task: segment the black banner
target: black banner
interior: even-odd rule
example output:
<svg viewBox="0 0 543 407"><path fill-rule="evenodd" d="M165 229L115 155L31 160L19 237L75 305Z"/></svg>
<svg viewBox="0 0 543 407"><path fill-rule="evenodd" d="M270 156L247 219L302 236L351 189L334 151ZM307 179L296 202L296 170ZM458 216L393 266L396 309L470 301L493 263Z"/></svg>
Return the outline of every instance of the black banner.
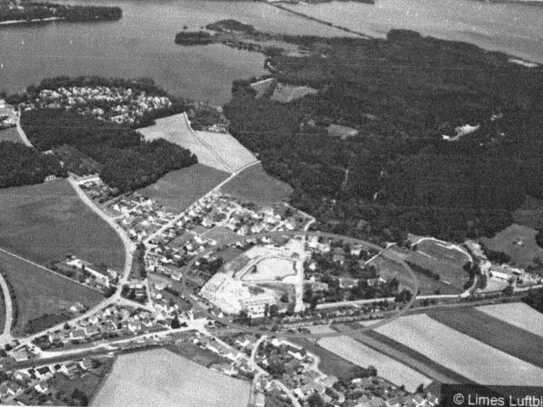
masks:
<svg viewBox="0 0 543 407"><path fill-rule="evenodd" d="M443 384L441 387L441 397L440 406L445 407L543 407L543 387L515 386L492 386L470 385L455 385Z"/></svg>

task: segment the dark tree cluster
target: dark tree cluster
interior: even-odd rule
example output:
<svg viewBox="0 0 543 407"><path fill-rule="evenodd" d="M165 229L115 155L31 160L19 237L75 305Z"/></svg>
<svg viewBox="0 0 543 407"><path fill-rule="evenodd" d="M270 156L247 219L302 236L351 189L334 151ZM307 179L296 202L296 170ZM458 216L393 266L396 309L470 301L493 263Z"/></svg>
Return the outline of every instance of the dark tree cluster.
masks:
<svg viewBox="0 0 543 407"><path fill-rule="evenodd" d="M279 55L267 59L267 65L279 81L295 85L307 85L319 89L319 93L285 104L275 102L266 97L256 98L247 81L237 81L233 87L233 98L223 109L231 124L231 132L246 146L258 154L268 172L293 186L292 204L317 216L321 229L363 237L375 237L380 240L401 240L407 231L460 240L468 237L492 234L511 223L511 212L522 204L527 194L543 198L543 144L539 133L543 117L543 68L528 68L509 62L509 57L501 53L484 51L472 45L421 37L417 32L391 31L386 39L283 37L309 50L305 56ZM329 136L326 129L331 123L358 129L358 135L345 140ZM474 130L451 141L446 141L442 136L456 137L468 123Z"/></svg>
<svg viewBox="0 0 543 407"><path fill-rule="evenodd" d="M20 21L26 21L39 20L49 18L57 18L72 22L83 21L112 20L119 20L122 16L122 10L118 7L90 6L69 5L49 3L27 2L21 2L19 7L11 7L16 2L4 1L0 3L0 21L9 21L13 20Z"/></svg>
<svg viewBox="0 0 543 407"><path fill-rule="evenodd" d="M32 148L19 143L4 141L0 143L0 188L33 184L42 183L46 177L52 175L62 177L66 175L58 160L53 156L39 152Z"/></svg>
<svg viewBox="0 0 543 407"><path fill-rule="evenodd" d="M134 130L117 124L79 115L73 112L56 109L42 109L23 112L21 122L31 142L40 150L49 150L58 146L67 145L75 148L101 165L100 176L111 188L116 188L121 192L126 192L149 185L168 172L189 166L198 162L196 156L186 149L161 139L150 142L143 141L142 136Z"/></svg>

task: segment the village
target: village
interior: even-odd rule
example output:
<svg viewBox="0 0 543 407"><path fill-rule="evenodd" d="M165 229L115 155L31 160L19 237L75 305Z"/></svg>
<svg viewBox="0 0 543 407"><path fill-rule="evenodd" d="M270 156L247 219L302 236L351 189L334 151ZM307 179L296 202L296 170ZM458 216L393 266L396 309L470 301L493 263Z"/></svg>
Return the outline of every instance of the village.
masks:
<svg viewBox="0 0 543 407"><path fill-rule="evenodd" d="M31 110L43 108L70 110L86 116L90 116L100 120L108 120L120 124L132 125L136 123L146 114L150 112L163 110L172 106L171 100L166 96L154 94L143 89L135 89L118 84L112 83L111 86L60 86L52 88L44 88L24 102L22 106L22 110Z"/></svg>

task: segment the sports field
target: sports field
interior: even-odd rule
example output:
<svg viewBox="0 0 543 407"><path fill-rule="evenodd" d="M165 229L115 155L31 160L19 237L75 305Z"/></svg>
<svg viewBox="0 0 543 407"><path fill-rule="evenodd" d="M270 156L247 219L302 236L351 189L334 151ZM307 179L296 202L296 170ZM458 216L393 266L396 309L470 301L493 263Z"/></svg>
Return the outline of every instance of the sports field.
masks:
<svg viewBox="0 0 543 407"><path fill-rule="evenodd" d="M241 278L242 281L258 282L281 280L287 277L296 275L296 272L293 261L289 259L276 257L271 257L269 258L265 258L258 262L254 270L245 274Z"/></svg>
<svg viewBox="0 0 543 407"><path fill-rule="evenodd" d="M0 142L5 141L22 143L22 139L20 137L15 127L9 127L11 128L1 129L0 132Z"/></svg>
<svg viewBox="0 0 543 407"><path fill-rule="evenodd" d="M277 179L272 177L266 173L261 164L257 164L248 168L243 171L230 181L223 186L221 190L225 193L247 200L263 204L273 203L288 200L292 192L291 186Z"/></svg>
<svg viewBox="0 0 543 407"><path fill-rule="evenodd" d="M4 253L0 251L0 265L15 292L15 304L17 308L17 318L14 331L15 334L20 334L29 329L28 322L47 314L56 315L77 303L92 307L103 300L103 296L98 292L79 285L67 279L58 276L29 263ZM50 317L44 324L35 322L33 326L43 329L54 324L54 319Z"/></svg>
<svg viewBox="0 0 543 407"><path fill-rule="evenodd" d="M529 227L516 224L512 225L498 233L492 238L482 238L481 242L491 250L503 252L511 257L511 263L520 267L526 267L530 265L534 265L533 261L535 257L539 257L543 260L543 249L537 245L535 238L537 231Z"/></svg>
<svg viewBox="0 0 543 407"><path fill-rule="evenodd" d="M247 406L249 399L250 383L229 377L199 365L189 360L163 349L120 355L114 364L112 371L105 381L102 387L92 402L91 406L107 407L111 406L152 407L170 407L174 406L193 407L200 407Z"/></svg>
<svg viewBox="0 0 543 407"><path fill-rule="evenodd" d="M57 180L52 182L29 186L0 189L0 247L41 264L47 265L60 260L69 254L75 255L85 260L96 263L104 263L113 268L121 269L124 262L124 251L122 243L116 232L83 203L65 180Z"/></svg>
<svg viewBox="0 0 543 407"><path fill-rule="evenodd" d="M340 336L321 339L318 344L324 348L366 369L370 365L376 367L378 375L399 386L403 384L408 391L413 392L421 383L425 386L429 385L432 381L432 379L389 357L363 344L348 336Z"/></svg>
<svg viewBox="0 0 543 407"><path fill-rule="evenodd" d="M402 317L376 329L376 331L404 345L437 362L447 368L475 382L487 385L528 385L539 386L543 381L543 369L521 360L455 330L423 314L416 314Z"/></svg>
<svg viewBox="0 0 543 407"><path fill-rule="evenodd" d="M216 186L221 182L228 177L227 173L199 163L188 167L174 171L167 174L154 183L137 191L142 195L153 199L172 211L181 212Z"/></svg>
<svg viewBox="0 0 543 407"><path fill-rule="evenodd" d="M509 324L525 330L539 336L543 337L543 314L524 303L512 303L489 305L477 307L478 310L495 318L503 321Z"/></svg>
<svg viewBox="0 0 543 407"><path fill-rule="evenodd" d="M438 260L443 261L447 261L453 264L456 264L461 266L470 261L470 259L467 254L461 250L456 249L451 247L448 247L444 244L432 239L426 239L417 244L417 251L418 251Z"/></svg>
<svg viewBox="0 0 543 407"><path fill-rule="evenodd" d="M465 307L452 310L443 309L439 310L432 310L427 313L431 318L473 338L478 340L515 357L540 367L543 367L543 338L539 336L518 328L471 307Z"/></svg>

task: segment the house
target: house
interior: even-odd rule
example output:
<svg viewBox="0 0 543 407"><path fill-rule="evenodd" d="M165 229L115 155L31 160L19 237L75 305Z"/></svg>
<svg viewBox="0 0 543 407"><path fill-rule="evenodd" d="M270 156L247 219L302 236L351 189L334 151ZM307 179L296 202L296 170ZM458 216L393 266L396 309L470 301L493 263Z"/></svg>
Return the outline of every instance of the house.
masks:
<svg viewBox="0 0 543 407"><path fill-rule="evenodd" d="M356 129L349 127L336 124L330 124L327 129L328 135L332 137L337 137L341 139L341 140L345 140L349 138L357 136L360 133Z"/></svg>

